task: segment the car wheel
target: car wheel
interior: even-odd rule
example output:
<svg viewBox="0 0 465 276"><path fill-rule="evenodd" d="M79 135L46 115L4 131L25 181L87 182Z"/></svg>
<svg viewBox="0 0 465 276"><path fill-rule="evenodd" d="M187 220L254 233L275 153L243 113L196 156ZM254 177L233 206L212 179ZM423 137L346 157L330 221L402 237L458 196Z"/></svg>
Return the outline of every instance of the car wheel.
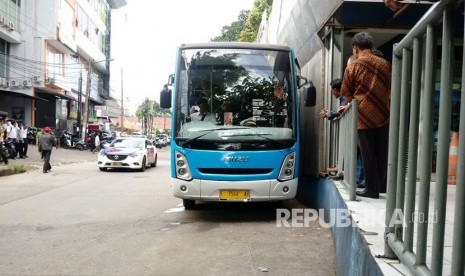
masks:
<svg viewBox="0 0 465 276"><path fill-rule="evenodd" d="M185 199L183 199L183 205L186 210L191 210L195 209L196 205L195 200Z"/></svg>
<svg viewBox="0 0 465 276"><path fill-rule="evenodd" d="M107 168L105 167L99 167L99 170L102 171L107 171Z"/></svg>
<svg viewBox="0 0 465 276"><path fill-rule="evenodd" d="M143 158L142 165L139 171L142 172L144 172L146 168L146 157L144 156Z"/></svg>
<svg viewBox="0 0 465 276"><path fill-rule="evenodd" d="M156 167L157 165L157 155L156 153L154 161L151 165L151 167Z"/></svg>

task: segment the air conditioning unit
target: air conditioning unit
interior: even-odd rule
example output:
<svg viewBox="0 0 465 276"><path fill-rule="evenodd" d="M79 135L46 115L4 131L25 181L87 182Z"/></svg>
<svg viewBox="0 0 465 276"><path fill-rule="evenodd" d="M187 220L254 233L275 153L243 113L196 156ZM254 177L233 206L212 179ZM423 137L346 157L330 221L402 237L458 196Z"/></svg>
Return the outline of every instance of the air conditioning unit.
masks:
<svg viewBox="0 0 465 276"><path fill-rule="evenodd" d="M6 79L4 78L0 78L0 86L4 87L8 86L8 83Z"/></svg>
<svg viewBox="0 0 465 276"><path fill-rule="evenodd" d="M47 84L52 85L56 84L55 83L55 78L51 77L47 78Z"/></svg>
<svg viewBox="0 0 465 276"><path fill-rule="evenodd" d="M25 87L30 87L32 84L33 83L29 80L23 80L22 85Z"/></svg>
<svg viewBox="0 0 465 276"><path fill-rule="evenodd" d="M36 83L40 83L42 81L42 77L37 75L35 76L33 76L32 80Z"/></svg>
<svg viewBox="0 0 465 276"><path fill-rule="evenodd" d="M4 16L2 15L0 15L0 25L6 25L6 20Z"/></svg>
<svg viewBox="0 0 465 276"><path fill-rule="evenodd" d="M10 21L9 20L8 26L9 30L14 30L15 26L14 22Z"/></svg>
<svg viewBox="0 0 465 276"><path fill-rule="evenodd" d="M18 87L19 85L19 81L17 80L12 79L14 80L10 80L9 85L11 87Z"/></svg>

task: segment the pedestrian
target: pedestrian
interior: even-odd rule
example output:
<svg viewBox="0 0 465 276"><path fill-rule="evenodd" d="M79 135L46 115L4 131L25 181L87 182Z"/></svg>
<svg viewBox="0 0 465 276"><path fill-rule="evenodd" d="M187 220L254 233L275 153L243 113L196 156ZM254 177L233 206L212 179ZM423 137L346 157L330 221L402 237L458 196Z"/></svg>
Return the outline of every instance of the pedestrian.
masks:
<svg viewBox="0 0 465 276"><path fill-rule="evenodd" d="M40 140L41 138L45 133L44 128L43 128L37 133L36 138L36 145L38 146L38 150L41 156L41 159L44 159L44 155L41 148L40 144Z"/></svg>
<svg viewBox="0 0 465 276"><path fill-rule="evenodd" d="M7 134L8 139L15 147L16 152L13 154L13 158L11 159L16 159L16 156L19 150L18 150L20 145L19 144L19 138L18 140L19 134L19 129L16 121L10 122L12 121L8 121Z"/></svg>
<svg viewBox="0 0 465 276"><path fill-rule="evenodd" d="M347 105L347 101L345 97L341 96L340 91L342 83L342 80L339 78L333 80L330 84L332 93L333 94L335 98L339 100L339 107ZM341 112L338 112L339 108L336 110L329 111L326 109L322 109L320 112L320 116L323 118L327 118L328 120L332 120L340 116Z"/></svg>
<svg viewBox="0 0 465 276"><path fill-rule="evenodd" d="M101 151L100 150L100 136L98 130L95 134L94 143L94 150L92 150L92 153L97 152Z"/></svg>
<svg viewBox="0 0 465 276"><path fill-rule="evenodd" d="M360 32L353 37L352 44L352 48L355 59L346 69L344 75L341 90L341 95L346 97L349 103L354 99L359 103L358 122L357 126L358 132L358 143L363 161L365 180L365 190L356 192L358 196L374 198L379 198L379 193L385 193L387 180L387 165L389 130L391 69L391 64L385 59L374 55L372 51L373 47L373 39L370 33L366 32Z"/></svg>
<svg viewBox="0 0 465 276"><path fill-rule="evenodd" d="M18 151L20 159L21 158L26 158L27 156L28 143L27 140L27 126L24 124L20 124L19 127L19 131L20 147Z"/></svg>
<svg viewBox="0 0 465 276"><path fill-rule="evenodd" d="M3 142L4 140L4 136L3 134L5 130L4 129L4 119L2 118L0 118L0 157L7 166L8 164L8 159L6 154L4 150Z"/></svg>
<svg viewBox="0 0 465 276"><path fill-rule="evenodd" d="M94 131L92 131L91 134L90 133L88 140L89 138L89 143L91 152L93 153L95 149L95 138L96 136Z"/></svg>
<svg viewBox="0 0 465 276"><path fill-rule="evenodd" d="M57 147L56 141L55 137L51 134L51 130L48 126L44 128L44 133L41 137L39 143L39 145L41 149L44 156L44 158L43 173L47 173L50 172L51 168L50 159L53 147Z"/></svg>

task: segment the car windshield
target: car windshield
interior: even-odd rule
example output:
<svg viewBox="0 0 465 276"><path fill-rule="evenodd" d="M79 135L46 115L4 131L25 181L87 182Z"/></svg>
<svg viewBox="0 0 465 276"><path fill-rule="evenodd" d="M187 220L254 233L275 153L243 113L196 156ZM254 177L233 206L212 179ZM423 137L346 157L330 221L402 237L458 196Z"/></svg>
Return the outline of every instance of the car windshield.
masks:
<svg viewBox="0 0 465 276"><path fill-rule="evenodd" d="M144 140L138 139L115 139L117 140L113 141L109 147L120 148L138 148L142 149L145 147L145 143Z"/></svg>
<svg viewBox="0 0 465 276"><path fill-rule="evenodd" d="M272 140L295 140L295 126L294 89L290 53L285 51L256 49L182 49L178 75L180 76L177 84L175 116L175 136L179 142L195 138L197 142L204 141L242 142L253 141L260 141L268 143Z"/></svg>

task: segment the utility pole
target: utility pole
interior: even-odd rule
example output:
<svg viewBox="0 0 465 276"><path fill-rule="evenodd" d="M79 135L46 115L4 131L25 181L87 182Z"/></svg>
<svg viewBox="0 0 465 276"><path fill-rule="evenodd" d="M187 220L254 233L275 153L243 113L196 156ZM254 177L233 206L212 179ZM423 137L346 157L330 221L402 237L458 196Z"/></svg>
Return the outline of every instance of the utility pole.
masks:
<svg viewBox="0 0 465 276"><path fill-rule="evenodd" d="M77 121L78 137L81 138L81 130L82 132L81 123L82 104L82 69L81 69L78 86L78 97L77 116Z"/></svg>
<svg viewBox="0 0 465 276"><path fill-rule="evenodd" d="M93 60L91 59L89 62L87 73L87 77L86 94L85 102L84 115L85 121L84 119L83 127L82 138L84 141L85 143L88 134L87 133L87 129L89 114L89 102L91 87L91 72Z"/></svg>
<svg viewBox="0 0 465 276"><path fill-rule="evenodd" d="M123 67L121 67L121 122L120 124L121 128L121 132L124 132L124 102L123 85Z"/></svg>

